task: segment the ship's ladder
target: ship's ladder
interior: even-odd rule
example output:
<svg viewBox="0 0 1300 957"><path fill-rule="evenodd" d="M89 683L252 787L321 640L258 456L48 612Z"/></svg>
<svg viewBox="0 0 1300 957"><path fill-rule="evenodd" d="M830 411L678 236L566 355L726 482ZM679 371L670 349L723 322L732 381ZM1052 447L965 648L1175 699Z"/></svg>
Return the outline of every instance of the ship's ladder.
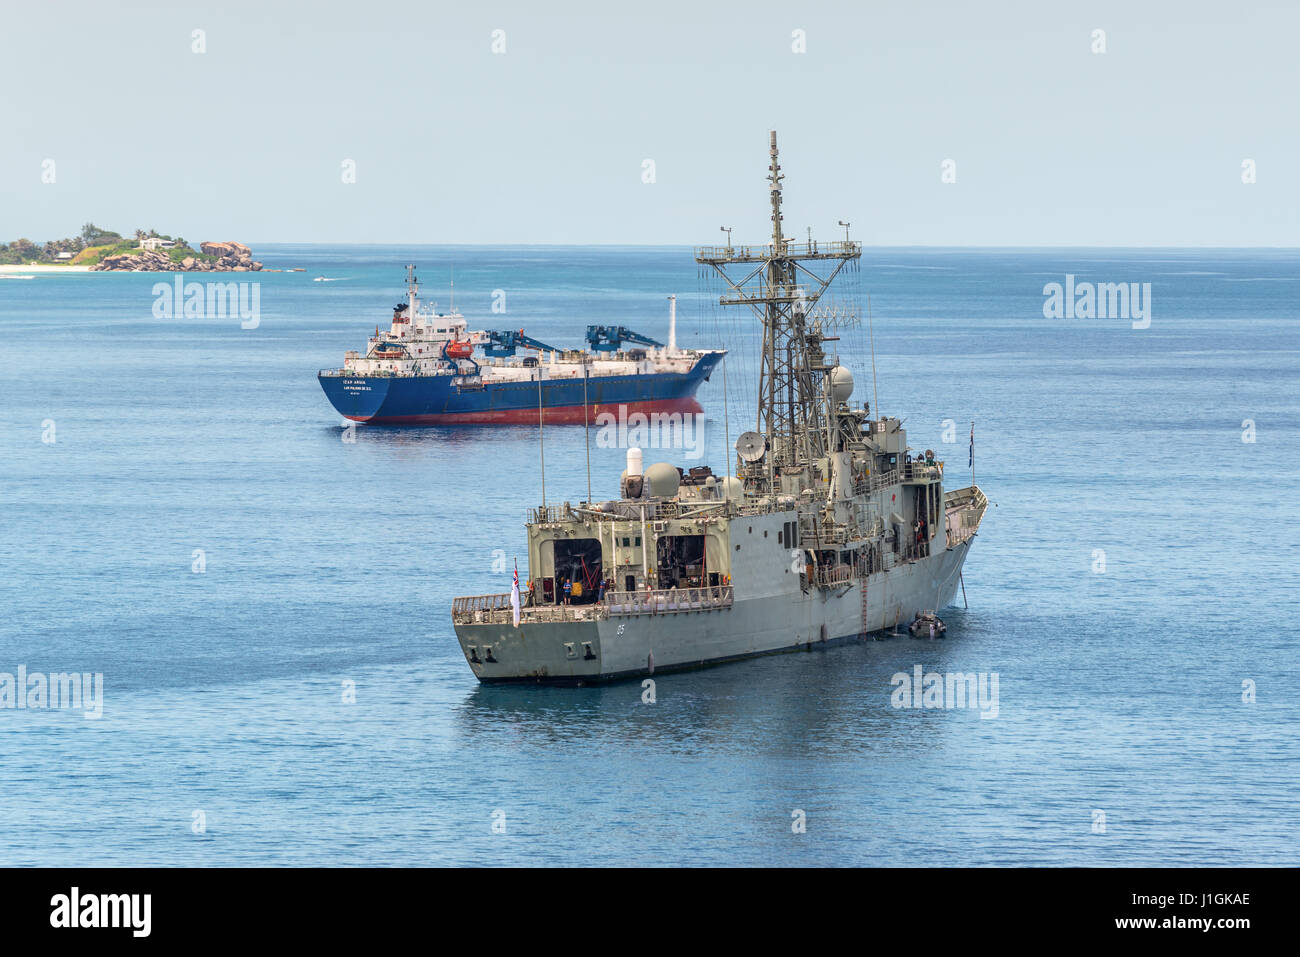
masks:
<svg viewBox="0 0 1300 957"><path fill-rule="evenodd" d="M865 573L862 578L861 601L861 621L860 638L865 639L868 634L868 588L869 576Z"/></svg>

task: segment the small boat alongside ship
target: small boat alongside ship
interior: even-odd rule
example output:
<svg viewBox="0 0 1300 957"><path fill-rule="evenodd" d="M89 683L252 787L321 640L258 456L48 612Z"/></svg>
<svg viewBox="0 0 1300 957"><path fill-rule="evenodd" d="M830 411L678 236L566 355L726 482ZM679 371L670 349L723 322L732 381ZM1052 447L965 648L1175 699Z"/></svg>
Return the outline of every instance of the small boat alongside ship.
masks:
<svg viewBox="0 0 1300 957"><path fill-rule="evenodd" d="M931 640L946 637L946 626L933 610L926 610L918 613L909 627L909 632L913 638L927 638Z"/></svg>
<svg viewBox="0 0 1300 957"><path fill-rule="evenodd" d="M365 352L347 351L342 368L319 371L318 380L335 409L348 420L379 425L530 424L584 424L603 412L617 415L695 413L703 411L694 394L708 379L725 353L720 350L679 350L675 342L675 297L670 296L670 329L667 345L622 326L587 326L588 349L561 349L526 335L523 330L471 331L459 311L441 312L420 302L414 266L407 266L407 301L395 305L389 327L370 336Z"/></svg>

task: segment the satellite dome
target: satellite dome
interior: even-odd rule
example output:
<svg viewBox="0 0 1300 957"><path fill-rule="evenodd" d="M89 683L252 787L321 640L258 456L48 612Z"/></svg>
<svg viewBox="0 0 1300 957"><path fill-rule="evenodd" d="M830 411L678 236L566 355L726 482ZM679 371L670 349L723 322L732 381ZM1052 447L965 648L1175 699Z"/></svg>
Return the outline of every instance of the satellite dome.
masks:
<svg viewBox="0 0 1300 957"><path fill-rule="evenodd" d="M644 477L645 481L646 495L653 497L671 498L676 496L680 483L680 473L676 467L668 463L661 462L653 464L646 468Z"/></svg>
<svg viewBox="0 0 1300 957"><path fill-rule="evenodd" d="M847 402L853 392L854 386L854 377L848 368L843 366L835 366L828 377L828 385L833 403L837 405Z"/></svg>

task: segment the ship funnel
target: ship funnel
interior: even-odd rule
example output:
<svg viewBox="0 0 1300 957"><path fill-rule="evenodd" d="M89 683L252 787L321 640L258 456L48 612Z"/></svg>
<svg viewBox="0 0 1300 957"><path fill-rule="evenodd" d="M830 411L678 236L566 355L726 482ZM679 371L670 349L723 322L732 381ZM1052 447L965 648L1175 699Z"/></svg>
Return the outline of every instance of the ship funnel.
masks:
<svg viewBox="0 0 1300 957"><path fill-rule="evenodd" d="M667 351L670 355L675 354L677 350L676 343L676 296L671 294L668 298L670 306L669 331Z"/></svg>

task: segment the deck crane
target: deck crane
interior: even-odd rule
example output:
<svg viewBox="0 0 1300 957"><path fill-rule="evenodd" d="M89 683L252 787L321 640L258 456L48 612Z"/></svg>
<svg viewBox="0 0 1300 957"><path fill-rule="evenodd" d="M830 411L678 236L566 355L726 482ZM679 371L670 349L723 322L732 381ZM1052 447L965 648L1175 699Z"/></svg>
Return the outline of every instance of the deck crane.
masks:
<svg viewBox="0 0 1300 957"><path fill-rule="evenodd" d="M528 336L524 334L523 330L507 330L503 331L486 331L489 341L483 347L485 355L496 357L506 357L515 355L517 348L533 349L540 351L561 352L557 348Z"/></svg>
<svg viewBox="0 0 1300 957"><path fill-rule="evenodd" d="M626 327L616 326L589 325L587 329L586 338L593 350L598 351L618 351L624 341L631 342L653 347L664 347L661 342L640 334Z"/></svg>

